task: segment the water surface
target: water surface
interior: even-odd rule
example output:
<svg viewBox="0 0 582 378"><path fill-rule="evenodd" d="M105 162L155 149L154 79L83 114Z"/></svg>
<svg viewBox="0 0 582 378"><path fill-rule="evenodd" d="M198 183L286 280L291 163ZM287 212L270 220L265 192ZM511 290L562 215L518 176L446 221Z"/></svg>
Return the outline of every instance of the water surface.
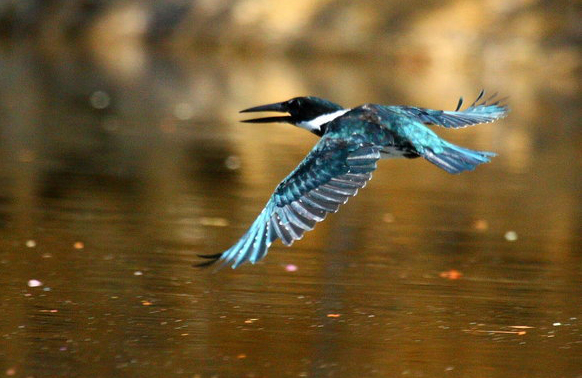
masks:
<svg viewBox="0 0 582 378"><path fill-rule="evenodd" d="M78 53L56 61L33 49L3 48L0 58L3 69L0 85L0 301L0 375L23 377L232 377L582 377L581 175L579 107L572 92L531 90L540 84L534 76L503 77L470 71L455 73L456 85L443 89L432 73L405 66L390 70L360 62L256 61L203 57L174 60L145 52L138 70L128 72L104 66L97 60ZM458 95L474 96L482 86L511 95L512 116L501 122L456 131L436 130L448 139L468 147L497 151L500 157L471 173L451 176L422 160L383 161L367 188L290 249L275 242L263 263L218 271L193 269L197 254L218 253L233 244L260 211L275 185L293 169L316 141L315 137L286 125L237 124L236 110L301 94L321 95L350 106L366 101L452 108Z"/></svg>

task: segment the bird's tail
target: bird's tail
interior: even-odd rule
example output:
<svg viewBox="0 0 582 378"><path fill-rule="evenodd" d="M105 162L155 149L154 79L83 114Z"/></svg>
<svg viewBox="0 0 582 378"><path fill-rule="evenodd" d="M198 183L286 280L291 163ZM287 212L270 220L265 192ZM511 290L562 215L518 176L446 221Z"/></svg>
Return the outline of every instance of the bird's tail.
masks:
<svg viewBox="0 0 582 378"><path fill-rule="evenodd" d="M426 149L423 155L427 160L444 170L450 173L455 174L468 170L473 170L480 164L490 162L490 158L496 156L496 153L485 151L477 151L461 147L447 142L443 147L442 151L436 153L430 149Z"/></svg>

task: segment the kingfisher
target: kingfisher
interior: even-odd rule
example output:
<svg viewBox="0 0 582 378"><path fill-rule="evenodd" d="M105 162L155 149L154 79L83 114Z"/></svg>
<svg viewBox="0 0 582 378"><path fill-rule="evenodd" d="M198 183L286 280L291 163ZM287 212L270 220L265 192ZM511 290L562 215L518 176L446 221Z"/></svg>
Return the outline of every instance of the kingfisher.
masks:
<svg viewBox="0 0 582 378"><path fill-rule="evenodd" d="M481 91L475 101L462 111L463 97L459 99L455 111L446 111L407 106L388 106L369 103L352 108L346 108L327 100L313 96L296 97L286 101L253 107L241 111L241 113L260 112L283 112L287 115L247 119L241 122L254 123L287 123L307 130L321 138L304 159L276 188L263 210L240 240L227 250L221 253L198 256L207 260L194 266L208 266L217 262L236 268L247 261L254 264L265 256L271 244L278 238L287 246L302 238L305 232L313 229L316 223L323 221L328 213L334 213L370 181L379 160L391 158L415 158L422 157L448 173L455 174L476 169L478 165L488 162L496 154L492 152L472 150L453 144L439 137L426 125L435 125L447 128L461 128L473 125L492 122L506 116L509 110L495 94L484 101L484 91Z"/></svg>

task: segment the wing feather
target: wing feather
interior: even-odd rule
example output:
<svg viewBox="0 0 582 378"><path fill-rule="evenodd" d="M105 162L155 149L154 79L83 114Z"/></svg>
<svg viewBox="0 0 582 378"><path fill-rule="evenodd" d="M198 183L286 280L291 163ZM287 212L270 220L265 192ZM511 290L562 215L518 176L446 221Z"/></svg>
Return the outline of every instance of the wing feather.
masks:
<svg viewBox="0 0 582 378"><path fill-rule="evenodd" d="M496 93L487 99L479 102L483 97L485 92L482 90L476 100L465 110L459 111L463 101L460 98L456 111L451 111L435 110L423 108L404 106L388 106L392 110L417 119L424 124L435 125L441 126L447 128L460 128L483 123L489 123L506 116L509 112L509 108L501 102L506 99L495 100Z"/></svg>
<svg viewBox="0 0 582 378"><path fill-rule="evenodd" d="M320 209L314 208L304 202L304 198L299 200L291 203L290 206L299 214L305 218L311 220L315 222L320 222L325 219L326 213Z"/></svg>
<svg viewBox="0 0 582 378"><path fill-rule="evenodd" d="M339 203L331 202L313 195L314 191L307 193L302 197L302 201L314 207L322 210L328 213L332 212L333 213L337 212L339 208Z"/></svg>
<svg viewBox="0 0 582 378"><path fill-rule="evenodd" d="M242 238L234 245L222 254L202 256L212 260L199 265L209 265L215 261L220 261L222 265L230 264L234 269L246 261L255 263L265 256L271 243L278 238L287 246L302 238L305 232L313 229L316 223L324 220L327 214L336 212L341 204L346 203L350 197L355 196L360 188L363 188L371 177L371 172L376 169L376 161L381 158L380 151L381 147L367 144L350 143L342 139L323 137L301 164L284 180L280 184L262 212Z"/></svg>
<svg viewBox="0 0 582 378"><path fill-rule="evenodd" d="M291 244L293 239L292 238L290 234L283 225L278 215L276 215L271 217L269 221L276 233L278 238L282 240L283 244L287 245Z"/></svg>

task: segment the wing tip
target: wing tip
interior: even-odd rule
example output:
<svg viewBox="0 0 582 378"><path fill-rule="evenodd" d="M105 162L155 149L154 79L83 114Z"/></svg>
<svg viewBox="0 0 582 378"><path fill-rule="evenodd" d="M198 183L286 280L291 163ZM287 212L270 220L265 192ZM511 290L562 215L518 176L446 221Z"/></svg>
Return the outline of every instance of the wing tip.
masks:
<svg viewBox="0 0 582 378"><path fill-rule="evenodd" d="M203 268L208 267L214 264L218 261L220 260L224 253L218 253L214 254L197 254L197 256L208 261L206 261L201 262L192 264L192 267L197 268Z"/></svg>

